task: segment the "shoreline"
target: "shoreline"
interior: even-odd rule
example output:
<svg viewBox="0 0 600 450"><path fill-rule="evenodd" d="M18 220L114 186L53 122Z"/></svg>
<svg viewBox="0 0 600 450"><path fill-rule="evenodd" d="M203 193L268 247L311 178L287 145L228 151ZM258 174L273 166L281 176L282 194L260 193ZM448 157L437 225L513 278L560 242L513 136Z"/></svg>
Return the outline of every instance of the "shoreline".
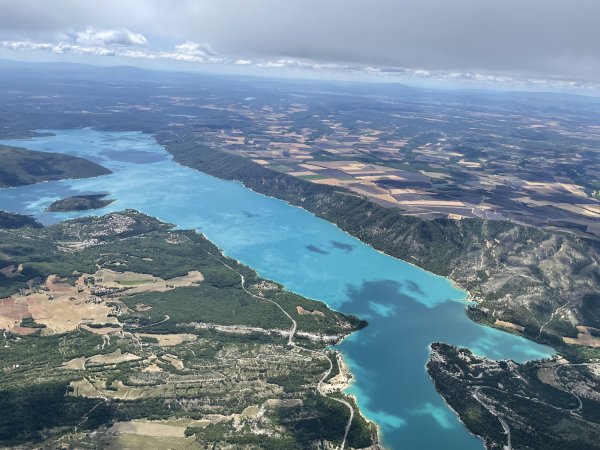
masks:
<svg viewBox="0 0 600 450"><path fill-rule="evenodd" d="M171 161L183 168L197 172L217 180L221 181L237 183L241 187L270 200L283 202L290 206L303 210L303 212L311 214L315 218L333 226L350 238L388 258L392 258L397 261L408 264L418 270L437 277L449 282L452 286L465 295L462 299L451 299L450 302L465 303L478 303L472 297L469 291L463 288L454 280L448 277L436 274L420 267L415 263L395 257L375 248L370 244L362 240L339 227L336 223L323 218L301 206L295 205L286 200L281 199L277 197L258 192L247 186L241 180L232 180L215 176L198 169L177 162L174 157L166 148L166 147L158 142L155 135L151 135L154 140L168 156ZM256 274L264 278L270 278L264 276L255 268L248 264L229 255L221 248L218 250L225 256L237 262L251 268ZM305 295L301 296L323 303L334 311L343 313L343 303L338 307L334 308L325 301ZM366 419L369 423L375 424L379 438L381 435L381 426L364 415L360 408L358 409L360 415ZM467 314L469 320L480 325L484 325L490 328L507 332L507 331L476 322ZM343 394L352 397L355 401L358 407L358 396L354 394L346 394L344 391ZM336 345L342 342L347 337L354 333L354 331L345 336ZM188 228L175 225L175 229L190 229ZM288 292L296 293L285 286L281 285ZM355 379L353 376L348 385L344 390L348 388ZM152 216L163 222L168 223L170 221L163 221L157 216ZM344 361L347 370L352 374L352 372ZM203 233L200 233L212 242L210 238ZM532 339L522 336L524 338L536 342ZM196 232L200 232L196 229L191 227ZM343 361L343 355L341 357Z"/></svg>
<svg viewBox="0 0 600 450"><path fill-rule="evenodd" d="M450 277L437 274L418 266L416 263L404 260L388 254L381 250L374 248L370 243L366 242L344 230L337 223L328 220L301 206L293 204L288 200L285 200L275 196L262 193L255 190L248 186L242 181L238 179L229 179L216 176L199 169L179 163L175 158L174 155L167 150L167 146L157 141L172 158L173 162L206 175L217 180L233 182L246 189L267 199L283 202L289 206L302 210L303 212L311 214L316 219L321 220L333 226L350 238L357 241L384 256L409 265L418 270L434 276L447 282L455 289L464 294L461 298L450 299L449 301L464 304L463 312L469 321L481 326L502 332L510 334L507 330L473 320L467 312L466 306L480 304L470 291L461 286L458 281ZM370 423L374 424L377 430L379 445L380 445L382 433L381 425L365 416L362 410L359 406L358 395L343 393L353 398L362 417ZM556 355L556 348L543 344L527 336L519 334L518 336L533 343L546 346ZM321 301L335 311L343 312L343 304L336 308L334 308L325 301L306 296L312 300ZM458 415L453 409L448 406L458 417L458 420L469 434L473 435L467 428ZM527 361L533 361L541 358L531 358ZM447 406L446 402L438 391L438 394ZM350 382L355 382L354 379Z"/></svg>
<svg viewBox="0 0 600 450"><path fill-rule="evenodd" d="M452 411L456 417L459 423L463 424L464 427L469 434L481 441L483 447L485 450L485 441L483 437L475 434L468 429L460 417L459 413L451 407L444 397L437 388L433 379L429 373L427 369L427 364L425 370L427 374L433 385L436 392L450 411ZM431 355L431 343L428 350ZM430 358L428 358L428 363Z"/></svg>
<svg viewBox="0 0 600 450"><path fill-rule="evenodd" d="M451 299L448 301L470 305L477 305L479 303L469 290L460 285L458 281L450 277L437 274L421 267L414 263L388 254L381 250L377 249L370 244L353 235L339 227L337 223L327 220L311 211L301 206L296 205L287 200L282 199L278 197L259 192L246 185L243 181L236 179L229 179L216 176L190 166L179 163L174 157L174 155L167 150L167 146L156 140L157 144L161 146L170 156L173 162L183 167L197 171L212 178L223 181L235 183L252 192L267 199L271 199L283 202L289 206L299 209L311 215L315 218L323 221L333 226L352 239L356 240L362 244L367 246L372 250L384 256L409 265L420 271L421 271L450 283L453 288L465 294L463 298ZM465 314L469 320L476 324L507 333L512 334L505 329L475 321L467 314L465 309ZM546 346L556 351L553 347L535 340L523 334L517 334L521 337L537 344ZM305 296L313 300L325 303L328 307L333 309L333 307L323 300ZM225 154L231 155L230 153L219 150L216 150ZM156 134L152 135L156 138ZM297 293L293 291L289 292Z"/></svg>
<svg viewBox="0 0 600 450"><path fill-rule="evenodd" d="M383 434L381 425L366 415L359 403L359 396L354 393L349 393L345 391L353 386L352 385L356 383L356 379L349 365L344 358L344 353L340 350L336 350L336 352L339 356L340 368L340 372L346 370L350 377L345 387L340 390L342 394L351 398L352 398L356 405L360 416L370 424L372 424L375 428L377 436L377 441L374 445L383 450L388 450L388 448L383 444L382 439Z"/></svg>

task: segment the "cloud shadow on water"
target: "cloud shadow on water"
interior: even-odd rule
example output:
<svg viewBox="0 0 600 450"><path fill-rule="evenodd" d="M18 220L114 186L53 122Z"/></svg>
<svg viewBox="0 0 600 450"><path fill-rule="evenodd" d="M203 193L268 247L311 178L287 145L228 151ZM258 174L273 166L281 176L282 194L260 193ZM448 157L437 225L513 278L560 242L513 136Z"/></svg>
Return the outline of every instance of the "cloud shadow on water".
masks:
<svg viewBox="0 0 600 450"><path fill-rule="evenodd" d="M335 240L331 240L333 241L330 241L331 245L336 249L342 250L347 253L349 253L353 251L355 247L354 245L341 242Z"/></svg>
<svg viewBox="0 0 600 450"><path fill-rule="evenodd" d="M316 253L322 255L327 255L330 253L316 246L311 244L312 245L309 245L305 246L306 249L314 253Z"/></svg>
<svg viewBox="0 0 600 450"><path fill-rule="evenodd" d="M348 391L357 395L360 407L369 418L380 423L385 441L396 444L403 442L407 444L406 448L442 448L446 445L464 449L478 448L479 443L466 434L462 426L437 393L425 370L425 366L429 356L429 345L436 341L467 345L486 335L483 327L470 321L465 314L463 304L456 302L443 302L432 305L419 298L419 292L426 291L416 283L409 286L404 280L400 281L383 279L366 281L358 285L348 285L346 291L349 302L344 304L344 311L363 317L366 313L371 315L368 326L356 334L355 338L344 341L340 347L356 377L356 382ZM447 298L447 292L440 292L440 298Z"/></svg>
<svg viewBox="0 0 600 450"><path fill-rule="evenodd" d="M370 280L358 285L347 285L346 294L349 301L344 304L344 312L355 314L360 317L370 315L369 326L360 334L369 335L376 329L389 340L396 342L395 352L406 357L414 357L413 345L426 350L430 344L438 341L471 348L476 354L496 359L511 359L522 361L549 356L545 347L515 335L478 324L470 320L465 311L465 304L454 301L445 301L431 305L427 298L420 302L419 293L424 291L418 283L392 280ZM439 291L439 298L448 298L447 292Z"/></svg>
<svg viewBox="0 0 600 450"><path fill-rule="evenodd" d="M421 288L417 283L411 280L408 280L404 283L406 283L406 288L410 291L420 295L425 295L424 291Z"/></svg>
<svg viewBox="0 0 600 450"><path fill-rule="evenodd" d="M395 314L396 313L396 309L394 305L387 304L383 304L372 301L369 301L369 307L377 314L378 314L383 317L389 317Z"/></svg>

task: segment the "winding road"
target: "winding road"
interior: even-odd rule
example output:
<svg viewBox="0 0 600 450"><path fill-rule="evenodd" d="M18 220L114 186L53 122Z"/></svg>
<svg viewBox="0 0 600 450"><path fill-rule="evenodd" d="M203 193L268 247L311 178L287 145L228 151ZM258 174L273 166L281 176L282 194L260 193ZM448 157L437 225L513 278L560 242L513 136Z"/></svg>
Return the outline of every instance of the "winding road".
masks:
<svg viewBox="0 0 600 450"><path fill-rule="evenodd" d="M485 396L484 398L480 392L483 387L479 386L474 389L472 394L473 398L478 402L493 415L498 419L502 426L507 437L507 444L505 447L506 450L512 450L511 436L511 432L507 422L502 418L500 414L496 412L495 408L492 406L487 404L484 400Z"/></svg>
<svg viewBox="0 0 600 450"><path fill-rule="evenodd" d="M348 408L350 413L349 418L346 424L342 441L338 449L343 450L345 447L348 434L354 418L354 409L351 404L344 400L333 397L329 397L324 391L322 386L325 380L330 374L333 369L333 363L331 359L326 353L310 349L297 345L293 339L297 329L297 323L287 311L280 305L274 301L254 294L247 289L245 285L245 279L244 275L210 252L205 250L206 253L219 261L220 263L240 276L242 289L250 296L259 300L271 303L281 310L284 315L290 320L292 324L289 331L287 346L318 355L320 357L325 357L329 363L329 367L323 374L321 378L318 382L316 388L319 394L324 397L328 398L344 405Z"/></svg>
<svg viewBox="0 0 600 450"><path fill-rule="evenodd" d="M549 319L540 327L539 332L537 336L537 340L541 337L543 330L554 318L561 310L569 305L569 301L568 300L565 304L559 307L554 311L552 313Z"/></svg>

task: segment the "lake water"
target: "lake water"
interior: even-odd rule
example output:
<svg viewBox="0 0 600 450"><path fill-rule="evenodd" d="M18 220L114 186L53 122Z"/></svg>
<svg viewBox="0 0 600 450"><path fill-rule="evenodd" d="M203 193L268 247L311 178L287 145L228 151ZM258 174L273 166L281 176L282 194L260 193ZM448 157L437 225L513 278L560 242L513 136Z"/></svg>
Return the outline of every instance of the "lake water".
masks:
<svg viewBox="0 0 600 450"><path fill-rule="evenodd" d="M453 287L449 281L376 251L340 230L335 226L285 202L258 194L234 182L224 181L176 164L152 136L136 132L103 132L87 129L53 131L55 135L26 140L1 141L5 144L81 156L99 163L112 170L113 174L90 179L40 183L35 185L0 190L0 209L33 215L46 224L85 214L98 214L132 208L187 229L196 229L203 233L227 254L254 268L263 276L281 283L291 290L305 296L325 301L332 308L368 319L369 326L344 341L340 347L356 378L349 391L357 396L359 405L366 416L381 426L383 444L392 449L483 449L481 441L470 435L435 390L425 370L430 342L441 341L467 347L479 355L523 361L552 355L552 350L519 337L475 324L468 319L464 311L466 293ZM118 200L104 209L82 213L48 213L43 210L53 201L70 195L100 192Z"/></svg>

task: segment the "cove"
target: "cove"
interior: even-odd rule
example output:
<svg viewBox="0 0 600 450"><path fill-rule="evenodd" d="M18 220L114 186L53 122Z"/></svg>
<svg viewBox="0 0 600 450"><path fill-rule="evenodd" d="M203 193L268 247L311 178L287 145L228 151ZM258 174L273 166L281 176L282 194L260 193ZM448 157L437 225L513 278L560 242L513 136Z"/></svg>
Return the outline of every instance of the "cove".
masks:
<svg viewBox="0 0 600 450"><path fill-rule="evenodd" d="M5 140L2 144L81 156L99 163L112 170L113 174L90 179L57 181L0 190L0 209L34 215L43 223L48 224L83 215L98 214L132 208L185 229L195 229L204 234L227 254L254 268L263 277L275 280L301 295L324 301L333 308L369 320L369 327L347 338L339 347L356 378L348 392L355 394L363 413L379 425L383 444L391 449L482 449L484 444L469 433L436 392L425 370L429 344L438 341L468 347L477 354L497 359L510 358L520 362L550 356L553 350L519 337L470 322L463 310L466 293L455 288L448 280L376 251L329 223L304 210L254 192L237 183L218 179L175 163L167 152L150 135L139 132L115 132L78 129L74 130L46 130L54 134L27 140ZM116 201L104 209L79 213L48 213L43 210L52 202L73 194L105 193Z"/></svg>

